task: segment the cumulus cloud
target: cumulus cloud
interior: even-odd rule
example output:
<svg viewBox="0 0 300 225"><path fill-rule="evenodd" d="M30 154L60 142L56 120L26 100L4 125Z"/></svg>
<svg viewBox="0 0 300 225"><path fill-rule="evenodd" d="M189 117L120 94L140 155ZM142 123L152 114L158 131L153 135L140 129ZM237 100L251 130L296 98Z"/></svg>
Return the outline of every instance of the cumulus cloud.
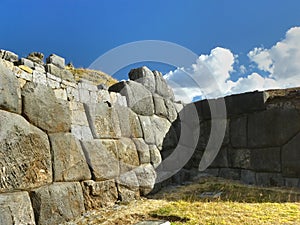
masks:
<svg viewBox="0 0 300 225"><path fill-rule="evenodd" d="M209 55L200 55L196 62L188 68L179 68L166 74L165 77L173 89L178 100L189 102L196 98L214 98L231 94L257 90L263 90L277 88L284 88L300 86L300 27L295 27L288 30L284 39L277 43L269 49L259 47L252 50L248 54L250 61L254 62L256 69L262 72L256 72L246 75L247 71L251 71L251 65L249 69L244 65L239 66L237 58L229 49L218 47L212 50ZM234 65L238 66L236 70L240 72L241 76L237 81L231 81L231 75L234 71Z"/></svg>

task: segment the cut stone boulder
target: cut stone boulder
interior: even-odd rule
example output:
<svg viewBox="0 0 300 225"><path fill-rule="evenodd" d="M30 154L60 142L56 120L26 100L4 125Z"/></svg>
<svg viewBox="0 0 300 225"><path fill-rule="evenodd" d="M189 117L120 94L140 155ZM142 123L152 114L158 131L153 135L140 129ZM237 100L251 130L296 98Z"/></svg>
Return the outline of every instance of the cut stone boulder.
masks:
<svg viewBox="0 0 300 225"><path fill-rule="evenodd" d="M169 87L166 81L163 77L161 72L157 71L152 71L154 75L155 79L156 87L156 93L163 97L164 98L169 99L173 101L174 101L175 97L174 96L173 90Z"/></svg>
<svg viewBox="0 0 300 225"><path fill-rule="evenodd" d="M81 215L85 211L84 204L84 200L81 186L79 182L72 183L55 183L51 185L42 187L31 191L30 195L34 211L36 221L38 225L47 225L60 224L71 220Z"/></svg>
<svg viewBox="0 0 300 225"><path fill-rule="evenodd" d="M10 51L2 50L1 48L0 53L0 58L1 58L8 61L13 62L17 62L18 60L18 55Z"/></svg>
<svg viewBox="0 0 300 225"><path fill-rule="evenodd" d="M0 184L0 192L21 189L26 189L35 188L52 182L52 172L50 147L47 135L39 129L33 126L22 117L16 114L0 110L0 166L1 164L0 173L1 177Z"/></svg>
<svg viewBox="0 0 300 225"><path fill-rule="evenodd" d="M99 207L109 207L114 206L118 198L118 193L115 181L113 180L108 180L99 182L91 181L93 180L88 180L82 182L83 193L85 201L85 208L88 210L101 208Z"/></svg>
<svg viewBox="0 0 300 225"><path fill-rule="evenodd" d="M152 165L150 164L144 164L134 169L139 185L140 193L143 197L144 196L150 193L154 187L155 182L156 178L156 173Z"/></svg>
<svg viewBox="0 0 300 225"><path fill-rule="evenodd" d="M0 194L0 224L3 225L10 225L14 224L19 225L23 224L30 225L35 225L34 213L32 208L31 203L29 196L27 192L17 192L13 193L10 193Z"/></svg>
<svg viewBox="0 0 300 225"><path fill-rule="evenodd" d="M117 178L116 181L118 188L119 196L119 200L123 202L129 202L133 200L138 199L140 195L139 192L139 183L136 175L134 171L128 171L128 172L121 174L120 177Z"/></svg>
<svg viewBox="0 0 300 225"><path fill-rule="evenodd" d="M129 72L129 78L134 81L140 83L145 87L152 93L155 93L156 86L155 79L154 75L150 69L145 66L139 68L133 69Z"/></svg>
<svg viewBox="0 0 300 225"><path fill-rule="evenodd" d="M87 180L91 179L90 171L80 144L79 140L74 137L71 133L58 133L49 135L52 149L53 162L54 180L55 182L62 181L74 181Z"/></svg>
<svg viewBox="0 0 300 225"><path fill-rule="evenodd" d="M71 129L71 123L69 105L67 101L60 100L56 98L54 92L51 88L44 85L39 84L35 84L30 82L25 84L24 88L22 89L22 93L24 105L23 112L30 122L36 126L50 133L69 132Z"/></svg>
<svg viewBox="0 0 300 225"><path fill-rule="evenodd" d="M126 96L127 103L130 108L136 113L139 115L150 116L154 114L154 107L153 98L151 92L141 84L137 82L133 81L125 81L117 83L109 88L109 91L116 92L120 93L121 95Z"/></svg>
<svg viewBox="0 0 300 225"><path fill-rule="evenodd" d="M50 56L46 58L46 63L48 64L52 64L62 69L66 68L65 67L65 59L57 55L53 54L50 55Z"/></svg>
<svg viewBox="0 0 300 225"><path fill-rule="evenodd" d="M21 91L19 85L18 79L16 77L13 73L13 72L6 68L1 58L0 60L0 109L2 109L20 114L21 112Z"/></svg>

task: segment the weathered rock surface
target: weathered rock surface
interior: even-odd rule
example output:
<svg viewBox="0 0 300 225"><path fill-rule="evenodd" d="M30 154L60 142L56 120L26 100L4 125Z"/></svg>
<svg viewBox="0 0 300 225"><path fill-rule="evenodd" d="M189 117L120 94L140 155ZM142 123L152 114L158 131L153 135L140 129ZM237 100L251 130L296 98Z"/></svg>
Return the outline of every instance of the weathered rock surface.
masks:
<svg viewBox="0 0 300 225"><path fill-rule="evenodd" d="M53 162L54 180L55 182L62 181L76 181L87 180L91 179L91 174L83 152L80 144L79 140L74 137L71 133L56 133L49 135L52 149Z"/></svg>
<svg viewBox="0 0 300 225"><path fill-rule="evenodd" d="M290 177L295 177L299 178L300 176L300 148L299 150L300 142L300 133L297 134L297 135L290 140L287 144L283 146L282 151L281 160L282 158L282 171L285 176Z"/></svg>
<svg viewBox="0 0 300 225"><path fill-rule="evenodd" d="M79 216L85 211L84 204L84 200L81 186L79 182L72 183L55 183L49 186L42 187L31 191L30 195L34 211L36 221L38 225L49 225L60 224L64 222L69 221L74 218Z"/></svg>
<svg viewBox="0 0 300 225"><path fill-rule="evenodd" d="M19 115L0 110L0 163L1 167L0 172L1 177L0 184L0 192L18 189L28 189L38 187L52 182L52 169L51 162L50 147L47 135L37 128L29 124L24 118Z"/></svg>
<svg viewBox="0 0 300 225"><path fill-rule="evenodd" d="M147 88L151 93L154 93L156 89L155 77L151 70L145 66L142 67L134 69L131 70L128 75L129 75L130 80L143 84L143 86Z"/></svg>
<svg viewBox="0 0 300 225"><path fill-rule="evenodd" d="M141 84L134 81L130 81L124 82L125 81L117 83L109 88L109 91L116 92L117 92L126 97L128 105L133 111L139 115L150 116L154 114L154 107L153 100L151 92L147 89Z"/></svg>
<svg viewBox="0 0 300 225"><path fill-rule="evenodd" d="M83 193L84 197L85 208L88 210L95 209L102 207L106 207L113 206L116 202L118 198L118 193L115 181L113 180L109 180L98 182L96 182L92 180L88 180L82 182Z"/></svg>
<svg viewBox="0 0 300 225"><path fill-rule="evenodd" d="M35 222L34 215L29 196L27 192L18 192L14 193L10 193L0 194L0 224L5 225L15 224L18 225L24 224L29 225L35 225Z"/></svg>
<svg viewBox="0 0 300 225"><path fill-rule="evenodd" d="M120 127L119 118L116 110L115 107L111 106L110 103L100 103L96 104L90 104L86 105L86 110L88 113L88 119L90 122L91 127L94 138L98 139L101 138L117 138L121 137L121 131Z"/></svg>
<svg viewBox="0 0 300 225"><path fill-rule="evenodd" d="M91 169L93 175L93 179L97 181L108 180L119 176L120 172L119 160L118 155L118 151L114 140L95 140L91 141L82 141L87 161Z"/></svg>
<svg viewBox="0 0 300 225"><path fill-rule="evenodd" d="M154 75L155 79L156 87L156 93L163 97L164 98L169 99L173 101L174 101L175 97L174 96L173 90L168 86L166 80L163 78L162 73L161 73L158 71L152 71Z"/></svg>
<svg viewBox="0 0 300 225"><path fill-rule="evenodd" d="M155 140L155 143L158 148L159 149L161 150L163 146L164 138L165 140L166 135L171 127L171 123L168 120L154 115L155 116L151 117L151 125Z"/></svg>
<svg viewBox="0 0 300 225"><path fill-rule="evenodd" d="M18 55L10 51L2 50L1 48L0 53L0 58L4 59L11 62L17 62L18 60Z"/></svg>
<svg viewBox="0 0 300 225"><path fill-rule="evenodd" d="M75 79L73 75L69 70L65 69L63 69L55 65L51 64L47 64L45 67L46 71L51 74L56 76L61 79L64 80L72 82L75 82Z"/></svg>
<svg viewBox="0 0 300 225"><path fill-rule="evenodd" d="M140 138L134 138L133 141L136 147L138 153L139 159L140 164L143 164L150 163L150 155L149 146L145 143L144 139Z"/></svg>
<svg viewBox="0 0 300 225"><path fill-rule="evenodd" d="M55 96L53 90L49 87L39 84L27 83L22 90L23 104L24 105L23 112L30 122L36 126L50 133L69 132L71 129L70 116L70 112L68 102L62 100L58 100Z"/></svg>
<svg viewBox="0 0 300 225"><path fill-rule="evenodd" d="M1 59L0 60L0 109L3 109L8 111L17 113L21 114L21 89L20 91L18 80L14 74L10 70L6 68Z"/></svg>
<svg viewBox="0 0 300 225"><path fill-rule="evenodd" d="M134 171L135 173L139 184L140 194L144 196L151 192L154 186L156 177L156 173L152 165L150 164L144 164L134 169Z"/></svg>
<svg viewBox="0 0 300 225"><path fill-rule="evenodd" d="M139 183L135 172L134 171L130 171L119 175L121 176L116 179L117 187L118 187L119 199L120 200L123 202L129 202L140 197L139 188Z"/></svg>
<svg viewBox="0 0 300 225"><path fill-rule="evenodd" d="M49 64L52 64L60 68L64 69L65 67L65 59L57 55L53 54L50 55L50 56L46 58L46 62Z"/></svg>

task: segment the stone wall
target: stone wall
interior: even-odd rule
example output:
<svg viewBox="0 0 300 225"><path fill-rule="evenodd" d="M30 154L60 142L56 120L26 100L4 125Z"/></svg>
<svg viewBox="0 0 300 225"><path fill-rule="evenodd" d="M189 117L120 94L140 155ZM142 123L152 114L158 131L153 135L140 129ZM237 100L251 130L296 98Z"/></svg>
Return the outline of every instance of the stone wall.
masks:
<svg viewBox="0 0 300 225"><path fill-rule="evenodd" d="M300 89L294 88L295 89L277 90L273 90L261 92L255 92L225 97L225 102L227 114L225 120L216 116L214 120L221 125L224 121L227 123L225 135L219 153L207 170L203 172L216 176L233 179L240 180L248 184L252 184L268 186L287 186L300 187ZM180 173L181 181L197 175L199 164L202 158L204 151L207 150L207 144L212 132L211 127L212 118L209 106L217 108L220 107L220 99L200 101L187 106L186 109L194 105L198 112L198 121L191 121L191 123L200 123L200 135L198 139L197 147L190 161Z"/></svg>
<svg viewBox="0 0 300 225"><path fill-rule="evenodd" d="M174 102L174 95L159 72L150 70L145 67L132 70L129 75L130 80L118 83L106 89L104 84L97 86L85 80L75 80L72 72L65 67L65 60L57 55L50 55L44 64L43 53L32 53L26 58L20 58L12 52L1 50L0 57L0 224L59 224L80 215L86 210L113 205L118 201L126 202L147 194L153 189L156 177L155 168L161 163L161 156L160 152L164 138L182 105Z"/></svg>

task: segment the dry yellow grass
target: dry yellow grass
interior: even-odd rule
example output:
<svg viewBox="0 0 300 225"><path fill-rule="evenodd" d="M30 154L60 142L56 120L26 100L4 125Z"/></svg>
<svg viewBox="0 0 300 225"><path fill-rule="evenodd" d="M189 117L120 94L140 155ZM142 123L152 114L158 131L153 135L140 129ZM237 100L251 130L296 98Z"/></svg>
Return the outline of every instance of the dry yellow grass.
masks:
<svg viewBox="0 0 300 225"><path fill-rule="evenodd" d="M214 178L207 178L188 185L177 187L167 188L154 195L132 202L127 205L121 205L111 208L101 209L88 212L86 215L69 224L76 224L80 225L93 224L93 225L104 224L110 225L117 224L133 224L139 221L148 219L161 220L168 220L174 225L184 224L191 225L234 225L238 224L253 225L274 225L295 225L300 224L300 191L295 189L287 188L265 188L243 185L237 182ZM219 192L222 191L220 198L214 199L206 199L200 197L201 193L206 192Z"/></svg>

